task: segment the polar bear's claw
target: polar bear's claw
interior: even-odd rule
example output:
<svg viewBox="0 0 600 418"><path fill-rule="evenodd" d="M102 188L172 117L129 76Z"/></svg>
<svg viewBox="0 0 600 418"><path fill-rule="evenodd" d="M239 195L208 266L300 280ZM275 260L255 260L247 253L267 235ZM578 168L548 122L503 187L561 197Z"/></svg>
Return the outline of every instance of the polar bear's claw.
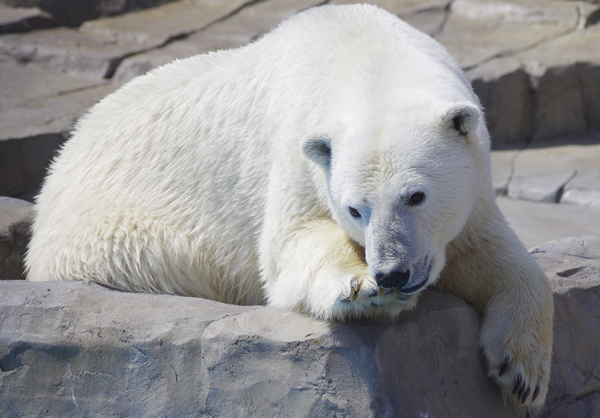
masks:
<svg viewBox="0 0 600 418"><path fill-rule="evenodd" d="M504 361L500 367L500 369L498 375L499 376L503 376L506 371L507 370L510 363L510 356L507 355Z"/></svg>

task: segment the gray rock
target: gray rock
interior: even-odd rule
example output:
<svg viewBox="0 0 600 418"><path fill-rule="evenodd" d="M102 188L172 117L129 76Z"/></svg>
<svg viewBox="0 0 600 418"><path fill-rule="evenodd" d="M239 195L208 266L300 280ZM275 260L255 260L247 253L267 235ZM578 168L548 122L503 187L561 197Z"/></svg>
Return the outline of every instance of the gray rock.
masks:
<svg viewBox="0 0 600 418"><path fill-rule="evenodd" d="M252 2L237 9L228 18L213 24L208 24L200 31L192 33L184 39L144 53L127 58L119 65L115 77L119 82L123 83L154 68L172 61L194 55L222 49L227 49L245 45L251 42L277 25L283 20L302 10L322 3L322 1L314 0L299 0L292 2L285 0L271 0L267 2Z"/></svg>
<svg viewBox="0 0 600 418"><path fill-rule="evenodd" d="M567 204L560 204L515 200L500 196L496 199L501 210L507 219L510 225L524 244L528 248L550 241L577 235L586 235L591 234L600 235L600 210Z"/></svg>
<svg viewBox="0 0 600 418"><path fill-rule="evenodd" d="M86 20L95 19L104 16L109 16L122 14L134 10L156 6L173 0L88 0L82 1L62 0L0 0L0 4L16 7L29 7L36 6L44 10L52 15L64 25L71 26L78 26Z"/></svg>
<svg viewBox="0 0 600 418"><path fill-rule="evenodd" d="M30 236L30 227L33 217L33 208L31 203L20 200L7 197L0 197L0 280L9 280L24 279L23 270L23 259Z"/></svg>
<svg viewBox="0 0 600 418"><path fill-rule="evenodd" d="M49 14L36 7L13 8L4 6L0 3L0 34L23 32L27 32L33 30L46 29L58 26L58 22Z"/></svg>
<svg viewBox="0 0 600 418"><path fill-rule="evenodd" d="M113 91L117 86L109 81L100 83L85 77L57 73L50 71L6 62L0 64L0 142L0 195L18 196L30 199L46 174L46 167L60 145L67 137L77 118L102 97Z"/></svg>
<svg viewBox="0 0 600 418"><path fill-rule="evenodd" d="M32 199L46 174L46 167L55 155L56 151L65 139L62 134L44 134L17 140L0 141L0 194L12 196L26 196L28 201Z"/></svg>
<svg viewBox="0 0 600 418"><path fill-rule="evenodd" d="M0 401L7 416L217 416L292 416L523 417L526 413L504 405L496 388L487 380L477 346L480 319L472 308L457 297L428 289L417 307L393 322L361 321L346 324L322 322L302 315L255 306L241 307L193 298L120 292L87 282L65 282L55 283L7 281L0 283ZM600 237L580 237L542 245L532 252L549 276L555 292L555 350L547 407L540 416L547 418L570 416L597 416L600 386L598 365L600 329Z"/></svg>
<svg viewBox="0 0 600 418"><path fill-rule="evenodd" d="M564 2L551 2L535 0L507 1L501 2L489 0L455 0L451 6L451 13L442 31L436 38L446 47L464 69L470 69L491 59L531 48L547 39L552 38L575 29L579 22L577 5Z"/></svg>
<svg viewBox="0 0 600 418"><path fill-rule="evenodd" d="M524 177L516 175L512 178L508 187L508 197L515 199L519 199L540 202L559 203L565 185L576 175L576 171L563 171Z"/></svg>
<svg viewBox="0 0 600 418"><path fill-rule="evenodd" d="M21 35L6 35L0 38L0 59L23 63L55 71L87 76L99 80L111 78L120 62L126 57L162 46L174 39L186 36L202 29L207 25L231 14L243 7L248 0L237 0L224 2L200 2L177 1L152 9L135 12L127 15L87 22L78 29L58 28L45 31L37 31Z"/></svg>
<svg viewBox="0 0 600 418"><path fill-rule="evenodd" d="M321 322L302 315L258 307L237 307L199 299L162 295L145 295L120 292L83 282L44 283L4 282L0 284L0 365L1 403L9 416L66 416L70 415L97 416L346 416L351 417L394 416L512 417L525 415L505 406L498 392L487 379L477 349L479 320L473 309L456 297L431 291L422 298L420 309L405 314L396 323L362 322L347 324Z"/></svg>
<svg viewBox="0 0 600 418"><path fill-rule="evenodd" d="M472 87L484 106L488 127L492 141L492 146L496 149L505 147L520 148L528 141L534 131L534 105L531 91L529 75L523 69L517 69L516 71L505 74L493 79L485 81L481 79L472 80Z"/></svg>
<svg viewBox="0 0 600 418"><path fill-rule="evenodd" d="M444 23L448 16L448 10L452 1L448 0L406 0L402 1L390 0L373 0L368 2L395 14L416 28L428 34L433 36L439 33ZM328 4L350 4L359 3L359 1L345 0L332 0Z"/></svg>
<svg viewBox="0 0 600 418"><path fill-rule="evenodd" d="M597 360L600 356L600 303L600 236L586 236L569 238L544 244L533 249L532 253L547 274L553 286L555 302L553 364L546 414L542 415L546 418L573 417L595 417L600 415L600 399L598 395L600 388L600 365Z"/></svg>
<svg viewBox="0 0 600 418"><path fill-rule="evenodd" d="M467 72L488 113L492 125L490 130L495 144L502 146L511 145L518 146L523 145L531 139L538 143L543 143L552 138L600 129L600 50L596 47L600 29L600 24L584 27L585 19L598 11L597 7L579 3L571 3L579 17L578 21L571 30L546 37L530 47L513 49L509 52L500 54L471 68ZM506 104L510 99L516 108L513 113ZM497 131L497 126L505 126L507 130ZM504 107L509 112L497 112ZM470 48L467 42L463 47ZM528 116L524 118L520 111Z"/></svg>

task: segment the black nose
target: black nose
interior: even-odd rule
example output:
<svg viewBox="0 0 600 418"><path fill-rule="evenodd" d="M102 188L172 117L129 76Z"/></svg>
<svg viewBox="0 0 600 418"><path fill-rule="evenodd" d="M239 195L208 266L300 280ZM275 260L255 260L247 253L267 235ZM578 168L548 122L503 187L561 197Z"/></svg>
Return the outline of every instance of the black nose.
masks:
<svg viewBox="0 0 600 418"><path fill-rule="evenodd" d="M410 276L410 270L405 271L393 271L387 274L381 273L376 274L375 277L378 285L383 288L389 288L400 289L404 287L408 283Z"/></svg>

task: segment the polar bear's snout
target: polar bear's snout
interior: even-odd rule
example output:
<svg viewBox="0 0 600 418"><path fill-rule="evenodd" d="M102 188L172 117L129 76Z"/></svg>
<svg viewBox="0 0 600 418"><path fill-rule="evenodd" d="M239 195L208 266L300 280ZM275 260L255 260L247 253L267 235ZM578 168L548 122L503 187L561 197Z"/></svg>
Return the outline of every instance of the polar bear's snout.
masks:
<svg viewBox="0 0 600 418"><path fill-rule="evenodd" d="M423 289L429 281L432 265L429 261L429 256L424 259L410 268L402 267L398 267L386 273L380 271L374 272L374 277L378 285L379 286L386 289L395 289L405 294L413 294Z"/></svg>

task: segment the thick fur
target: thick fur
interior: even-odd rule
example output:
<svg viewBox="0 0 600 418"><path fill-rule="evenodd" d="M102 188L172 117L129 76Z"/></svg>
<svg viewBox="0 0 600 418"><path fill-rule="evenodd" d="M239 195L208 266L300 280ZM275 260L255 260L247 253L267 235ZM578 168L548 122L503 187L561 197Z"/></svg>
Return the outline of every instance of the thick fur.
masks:
<svg viewBox="0 0 600 418"><path fill-rule="evenodd" d="M479 103L455 62L439 44L386 12L371 6L325 6L298 14L255 43L241 49L218 52L177 61L139 77L99 103L79 121L75 133L55 161L36 203L37 215L26 263L30 280L92 280L122 289L190 295L239 304L267 303L272 306L301 311L326 319L387 315L392 317L415 304L419 291L434 283L465 298L483 313L481 342L492 376L507 395L534 407L542 406L547 390L551 354L553 305L549 282L503 219L495 203L490 177L489 140Z"/></svg>

